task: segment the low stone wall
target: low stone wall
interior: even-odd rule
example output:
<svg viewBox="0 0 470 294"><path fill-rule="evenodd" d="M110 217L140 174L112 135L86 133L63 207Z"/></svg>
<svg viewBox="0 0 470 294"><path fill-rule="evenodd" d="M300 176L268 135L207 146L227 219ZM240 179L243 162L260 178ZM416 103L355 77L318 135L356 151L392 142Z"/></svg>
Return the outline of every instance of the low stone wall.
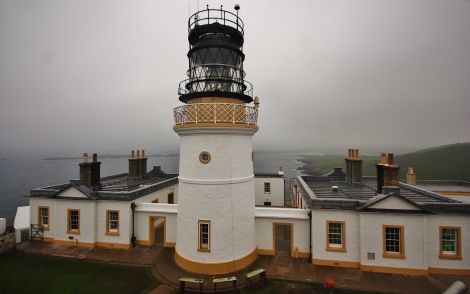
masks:
<svg viewBox="0 0 470 294"><path fill-rule="evenodd" d="M16 245L16 235L14 229L13 231L9 231L3 235L0 236L0 254L14 250Z"/></svg>

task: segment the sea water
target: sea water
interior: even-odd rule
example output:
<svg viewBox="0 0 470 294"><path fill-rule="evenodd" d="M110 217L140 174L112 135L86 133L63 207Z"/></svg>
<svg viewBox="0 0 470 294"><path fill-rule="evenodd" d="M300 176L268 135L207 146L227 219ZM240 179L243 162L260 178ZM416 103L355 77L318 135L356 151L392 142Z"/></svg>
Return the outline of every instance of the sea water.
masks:
<svg viewBox="0 0 470 294"><path fill-rule="evenodd" d="M29 202L27 195L31 189L57 184L68 183L70 179L75 179L79 178L79 163L82 159L57 159L53 160L35 159L7 159L5 160L0 160L0 218L5 217L7 220L7 225L13 225L14 218L17 206L27 206ZM254 169L255 173L277 173L282 165L285 178L285 198L290 199L289 188L290 190L290 178L297 176L298 174L297 168L303 164L299 161L301 155L294 153L268 152L255 152L254 159ZM100 158L101 163L101 177L121 173L126 173L128 170L128 162L127 158ZM154 166L161 166L162 170L167 173L178 173L179 156L163 156L153 156L148 158L148 164L149 170Z"/></svg>

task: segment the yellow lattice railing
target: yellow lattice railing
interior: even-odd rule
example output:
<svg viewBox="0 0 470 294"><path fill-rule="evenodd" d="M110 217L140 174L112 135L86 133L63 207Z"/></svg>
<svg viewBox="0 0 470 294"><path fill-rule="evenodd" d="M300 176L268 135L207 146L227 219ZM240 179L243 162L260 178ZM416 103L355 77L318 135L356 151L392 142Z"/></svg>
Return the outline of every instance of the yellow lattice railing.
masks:
<svg viewBox="0 0 470 294"><path fill-rule="evenodd" d="M206 123L221 123L244 124L252 125L256 126L258 113L257 108L242 104L224 103L193 103L174 108L175 125Z"/></svg>

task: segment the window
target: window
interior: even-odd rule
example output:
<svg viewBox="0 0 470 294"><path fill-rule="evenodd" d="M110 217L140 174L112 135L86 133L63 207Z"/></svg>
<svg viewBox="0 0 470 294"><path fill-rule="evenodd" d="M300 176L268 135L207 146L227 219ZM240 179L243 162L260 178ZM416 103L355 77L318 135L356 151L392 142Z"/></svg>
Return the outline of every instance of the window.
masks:
<svg viewBox="0 0 470 294"><path fill-rule="evenodd" d="M106 222L107 220L106 228L106 235L111 235L118 236L119 234L119 211L113 210L107 210L106 215Z"/></svg>
<svg viewBox="0 0 470 294"><path fill-rule="evenodd" d="M461 259L461 228L457 227L439 226L440 234L440 250L439 259Z"/></svg>
<svg viewBox="0 0 470 294"><path fill-rule="evenodd" d="M168 194L168 204L174 204L174 192L172 192Z"/></svg>
<svg viewBox="0 0 470 294"><path fill-rule="evenodd" d="M265 182L264 185L264 193L266 194L270 194L271 192L271 187L270 182Z"/></svg>
<svg viewBox="0 0 470 294"><path fill-rule="evenodd" d="M41 206L39 207L38 208L38 223L40 227L41 225L44 231L48 231L49 229L49 207L45 207Z"/></svg>
<svg viewBox="0 0 470 294"><path fill-rule="evenodd" d="M326 224L327 225L326 230L326 235L327 233L326 240L327 244L326 245L326 250L329 251L346 252L346 248L345 227L345 221L327 221Z"/></svg>
<svg viewBox="0 0 470 294"><path fill-rule="evenodd" d="M68 209L68 218L67 233L70 234L80 234L80 210L78 209Z"/></svg>
<svg viewBox="0 0 470 294"><path fill-rule="evenodd" d="M210 153L206 151L202 151L199 155L199 159L201 163L206 164L210 162L211 158L211 157Z"/></svg>
<svg viewBox="0 0 470 294"><path fill-rule="evenodd" d="M200 220L198 224L199 226L199 242L198 251L205 251L209 252L210 250L210 221L206 220Z"/></svg>
<svg viewBox="0 0 470 294"><path fill-rule="evenodd" d="M383 225L383 257L388 258L405 258L404 251L404 230L403 226L397 226Z"/></svg>

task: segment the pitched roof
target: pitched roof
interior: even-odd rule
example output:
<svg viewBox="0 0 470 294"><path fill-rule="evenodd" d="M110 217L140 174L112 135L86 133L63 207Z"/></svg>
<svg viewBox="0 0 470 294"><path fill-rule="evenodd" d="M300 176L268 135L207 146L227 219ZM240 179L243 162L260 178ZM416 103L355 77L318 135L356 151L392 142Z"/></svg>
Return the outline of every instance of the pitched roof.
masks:
<svg viewBox="0 0 470 294"><path fill-rule="evenodd" d="M143 179L128 179L127 173L119 174L100 178L101 185L94 188L90 188L83 185L80 180L72 180L68 183L32 189L29 195L31 197L43 197L61 199L88 200L114 200L131 201L154 192L178 183L178 177L174 174L166 174L158 169L154 169L148 173ZM64 195L63 192L71 188L75 189L81 193L85 196L85 198L73 193L70 195Z"/></svg>
<svg viewBox="0 0 470 294"><path fill-rule="evenodd" d="M372 203L383 200L388 195L382 195L378 197L375 177L363 177L362 182L349 185L344 181L337 181L335 177L331 177L330 174L323 176L298 176L297 179L300 194L309 207L313 208L334 209L347 209L352 210L371 211L371 207L367 207L367 203ZM459 213L470 214L470 203L464 203L418 187L408 185L404 183L400 183L400 197L405 200L420 208L423 213ZM337 189L333 189L332 186L337 186Z"/></svg>

